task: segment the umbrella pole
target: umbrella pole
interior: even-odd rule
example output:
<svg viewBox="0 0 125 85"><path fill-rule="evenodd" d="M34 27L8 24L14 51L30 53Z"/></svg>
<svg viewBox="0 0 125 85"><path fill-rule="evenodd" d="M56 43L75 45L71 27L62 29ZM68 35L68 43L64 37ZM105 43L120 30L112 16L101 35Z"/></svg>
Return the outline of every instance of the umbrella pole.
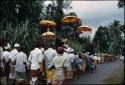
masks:
<svg viewBox="0 0 125 85"><path fill-rule="evenodd" d="M46 34L46 42L44 43L47 43L46 45L48 45L48 43L47 38L47 31ZM47 30L48 32L49 30L49 25L48 23ZM48 47L48 46L47 46L47 47Z"/></svg>
<svg viewBox="0 0 125 85"><path fill-rule="evenodd" d="M69 35L69 39L70 41L71 33L71 17L70 20L70 24Z"/></svg>

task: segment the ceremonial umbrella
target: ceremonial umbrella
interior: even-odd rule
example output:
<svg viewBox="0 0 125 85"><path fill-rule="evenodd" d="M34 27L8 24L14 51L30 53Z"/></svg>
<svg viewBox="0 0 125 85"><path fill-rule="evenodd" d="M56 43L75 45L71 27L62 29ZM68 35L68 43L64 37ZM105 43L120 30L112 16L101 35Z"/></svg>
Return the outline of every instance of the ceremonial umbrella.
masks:
<svg viewBox="0 0 125 85"><path fill-rule="evenodd" d="M76 17L78 16L66 16L64 17L63 17L61 21L64 23L71 23L79 21L80 20Z"/></svg>
<svg viewBox="0 0 125 85"><path fill-rule="evenodd" d="M56 38L56 34L48 30L48 31L43 33L42 36L43 41L46 48L48 48L48 47L51 43L55 42Z"/></svg>
<svg viewBox="0 0 125 85"><path fill-rule="evenodd" d="M48 30L48 31L42 34L42 38L45 39L56 39L56 34Z"/></svg>
<svg viewBox="0 0 125 85"><path fill-rule="evenodd" d="M46 29L52 28L56 26L56 23L52 21L48 20L43 20L39 22L40 26L44 27L48 28Z"/></svg>
<svg viewBox="0 0 125 85"><path fill-rule="evenodd" d="M71 27L72 23L78 22L79 20L80 19L76 16L70 15L71 16L67 16L63 17L61 21L64 23L69 23ZM71 31L71 30L72 29L68 30ZM71 37L70 35L69 38ZM69 31L69 33L70 33L70 32Z"/></svg>
<svg viewBox="0 0 125 85"><path fill-rule="evenodd" d="M92 31L92 30L89 26L85 25L81 25L83 26L79 26L77 29L78 32L82 34L79 35L80 38L83 38L83 42L84 40L84 36L88 36ZM84 50L85 48L85 44L84 42L83 44L84 49L83 47Z"/></svg>
<svg viewBox="0 0 125 85"><path fill-rule="evenodd" d="M89 34L93 31L92 30L89 26L85 25L81 25L83 26L79 26L77 29L77 31L81 33Z"/></svg>

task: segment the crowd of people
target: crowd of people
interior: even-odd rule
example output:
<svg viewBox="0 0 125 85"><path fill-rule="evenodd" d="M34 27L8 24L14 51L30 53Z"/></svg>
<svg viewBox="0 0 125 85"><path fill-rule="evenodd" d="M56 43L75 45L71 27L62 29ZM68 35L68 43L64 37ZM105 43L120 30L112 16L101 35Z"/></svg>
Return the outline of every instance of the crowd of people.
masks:
<svg viewBox="0 0 125 85"><path fill-rule="evenodd" d="M100 57L97 57L97 54L93 54L88 52L85 52L75 53L72 47L71 47L67 44L62 45L64 46L59 46L55 48L51 43L47 49L43 49L45 48L41 47L41 44L37 43L35 46L35 48L31 51L29 55L27 55L22 51L22 47L17 43L14 44L14 48L12 49L10 44L8 43L4 48L0 47L1 53L0 52L1 60L0 58L1 66L0 68L1 72L0 76L6 78L6 80L4 83L12 85L18 85L26 83L28 83L31 85L36 85L36 83L40 82L48 84L59 85L63 84L65 80L69 79L73 79L77 77L82 73L87 72L93 73L93 71L97 68L96 64L101 62L101 61ZM2 81L1 83L3 83Z"/></svg>

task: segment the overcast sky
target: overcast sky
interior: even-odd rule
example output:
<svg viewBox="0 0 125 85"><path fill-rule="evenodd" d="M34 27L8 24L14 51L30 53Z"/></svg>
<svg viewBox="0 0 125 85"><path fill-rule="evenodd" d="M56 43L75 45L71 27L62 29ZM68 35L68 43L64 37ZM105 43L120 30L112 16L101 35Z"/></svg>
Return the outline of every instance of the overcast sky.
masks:
<svg viewBox="0 0 125 85"><path fill-rule="evenodd" d="M119 9L117 5L118 1L72 1L72 4L71 4L73 8L74 9L70 10L71 12L75 11L73 12L77 12L76 13L81 20L82 18L82 24L85 24L93 28L93 32L91 36L93 37L94 34L96 29L97 29L98 26L103 25L101 26L106 26L110 23L112 23L115 19L120 21L122 25L124 22L124 9L122 8Z"/></svg>

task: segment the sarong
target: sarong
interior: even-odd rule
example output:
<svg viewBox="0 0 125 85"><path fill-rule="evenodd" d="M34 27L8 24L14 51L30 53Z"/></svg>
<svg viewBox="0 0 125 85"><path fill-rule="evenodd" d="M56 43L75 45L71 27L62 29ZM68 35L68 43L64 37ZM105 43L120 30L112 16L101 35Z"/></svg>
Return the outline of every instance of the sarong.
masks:
<svg viewBox="0 0 125 85"><path fill-rule="evenodd" d="M47 73L47 81L52 81L53 80L54 70L53 68L52 70L48 70Z"/></svg>
<svg viewBox="0 0 125 85"><path fill-rule="evenodd" d="M32 77L38 77L40 74L40 69L36 70L31 70L30 75Z"/></svg>
<svg viewBox="0 0 125 85"><path fill-rule="evenodd" d="M26 80L26 73L24 72L17 72L16 70L16 80Z"/></svg>

